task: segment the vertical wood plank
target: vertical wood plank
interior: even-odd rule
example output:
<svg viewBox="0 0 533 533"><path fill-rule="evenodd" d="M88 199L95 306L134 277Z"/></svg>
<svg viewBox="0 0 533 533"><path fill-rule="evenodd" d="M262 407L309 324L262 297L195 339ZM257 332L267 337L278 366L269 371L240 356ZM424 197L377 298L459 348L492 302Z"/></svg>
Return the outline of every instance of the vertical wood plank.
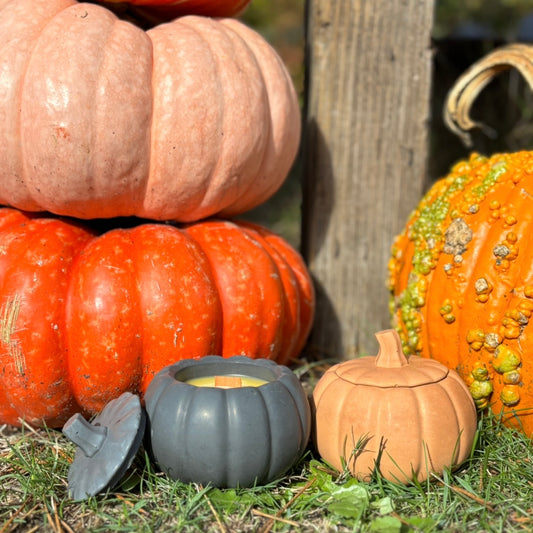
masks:
<svg viewBox="0 0 533 533"><path fill-rule="evenodd" d="M302 241L302 250L315 280L317 291L317 315L308 346L313 357L349 358L366 353L377 353L374 332L390 327L388 312L387 265L394 236L399 232L424 191L427 179L428 128L431 81L431 33L435 0L308 0L306 19L306 103L303 154L304 159Z"/></svg>

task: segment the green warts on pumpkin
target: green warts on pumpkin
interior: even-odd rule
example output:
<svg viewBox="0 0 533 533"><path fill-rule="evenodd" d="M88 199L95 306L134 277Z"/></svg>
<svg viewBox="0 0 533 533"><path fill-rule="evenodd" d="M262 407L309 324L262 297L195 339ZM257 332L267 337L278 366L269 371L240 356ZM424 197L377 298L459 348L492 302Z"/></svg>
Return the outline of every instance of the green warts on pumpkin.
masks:
<svg viewBox="0 0 533 533"><path fill-rule="evenodd" d="M493 391L493 387L491 374L485 364L480 362L476 362L472 371L469 376L469 389L477 408L482 409L488 407L490 398Z"/></svg>
<svg viewBox="0 0 533 533"><path fill-rule="evenodd" d="M425 305L425 295L427 288L427 277L436 266L441 252L446 247L446 232L445 223L452 217L450 212L451 208L450 199L464 189L469 180L468 168L458 175L442 182L446 187L442 194L437 194L433 202L422 202L421 207L412 215L412 224L409 230L408 236L415 248L412 262L413 267L407 287L398 299L397 304L400 309L400 317L406 328L407 335L400 331L405 353L412 354L421 350L420 337L421 323L419 310ZM455 316L451 314L451 302L443 302L443 316L448 323L453 322ZM398 253L393 247L393 257Z"/></svg>
<svg viewBox="0 0 533 533"><path fill-rule="evenodd" d="M489 362L489 369L484 363L476 362L468 377L469 387L478 408L482 409L488 406L493 390L492 381L496 373L503 384L500 393L500 401L507 406L514 406L520 401L519 386L521 379L520 369L522 362L520 353L507 345L503 344L504 340L500 335L493 333L485 333L480 329L475 329L468 332L466 340L472 351L479 351L483 349L493 354ZM511 312L507 312L501 323L508 321Z"/></svg>
<svg viewBox="0 0 533 533"><path fill-rule="evenodd" d="M474 153L469 160L457 164L448 177L434 185L413 214L403 234L399 236L397 242L409 240L413 248L412 263L407 284L403 292L390 301L391 310L396 311L404 351L409 354L421 352L422 309L426 304L426 294L431 276L443 253L451 257L442 267L449 278L461 268L464 253L473 237L467 218L478 213L482 204L498 182L504 179L517 184L523 175L518 169L524 162L512 160L513 154L500 154L487 158ZM498 333L474 329L468 331L465 340L472 352L486 351L491 357L484 362L477 361L471 369L467 369L465 378L478 408L482 409L488 406L494 389L493 380L500 380L500 401L506 406L515 406L520 400L519 388L521 381L521 358L518 352L505 344L506 340L518 339L533 312L533 287L524 287L522 297L515 309L508 310L497 325ZM493 269L498 275L506 272L518 255L518 235L511 229L518 221L497 200L492 200L488 206L492 221L501 220L510 230L505 234L504 239L493 247ZM473 298L482 304L488 301L494 287L485 277L481 276L475 281ZM447 297L440 305L439 312L443 321L442 327L455 322L458 303ZM400 244L395 244L390 268L392 289L396 263L401 260Z"/></svg>
<svg viewBox="0 0 533 533"><path fill-rule="evenodd" d="M521 362L520 354L503 344L498 347L494 353L495 357L492 362L493 369L501 375L504 385L500 393L500 398L503 404L509 406L517 404L520 400L520 396L518 386L521 381L521 377L519 369Z"/></svg>

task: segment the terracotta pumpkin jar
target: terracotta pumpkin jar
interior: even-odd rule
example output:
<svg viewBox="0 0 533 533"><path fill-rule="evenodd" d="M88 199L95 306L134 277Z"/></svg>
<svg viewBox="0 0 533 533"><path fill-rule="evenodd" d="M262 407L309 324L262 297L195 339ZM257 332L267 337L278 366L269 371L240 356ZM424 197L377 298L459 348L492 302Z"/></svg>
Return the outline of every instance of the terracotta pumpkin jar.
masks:
<svg viewBox="0 0 533 533"><path fill-rule="evenodd" d="M378 355L362 357L332 366L320 379L313 393L315 416L314 438L320 456L340 471L346 465L354 476L363 480L369 479L377 467L384 478L405 483L415 478L423 482L431 472L441 473L445 468L458 465L468 458L476 431L477 421L475 406L467 387L456 372L435 361L413 356L408 359L403 355L399 336L395 330L387 330L376 334L380 347Z"/></svg>

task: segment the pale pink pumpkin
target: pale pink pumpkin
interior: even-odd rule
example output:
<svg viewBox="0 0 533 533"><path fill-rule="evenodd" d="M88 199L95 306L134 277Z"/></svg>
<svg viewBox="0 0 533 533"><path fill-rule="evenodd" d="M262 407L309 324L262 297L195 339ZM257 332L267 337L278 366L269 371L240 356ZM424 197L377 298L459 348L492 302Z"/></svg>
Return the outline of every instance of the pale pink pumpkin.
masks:
<svg viewBox="0 0 533 533"><path fill-rule="evenodd" d="M297 153L300 135L300 109L292 81L278 54L260 35L237 20L187 16L145 31L127 21L120 20L110 10L98 5L67 0L0 0L0 161L0 203L31 211L45 211L85 219L133 215L158 220L194 221L214 214L230 216L249 210L269 198L284 181Z"/></svg>

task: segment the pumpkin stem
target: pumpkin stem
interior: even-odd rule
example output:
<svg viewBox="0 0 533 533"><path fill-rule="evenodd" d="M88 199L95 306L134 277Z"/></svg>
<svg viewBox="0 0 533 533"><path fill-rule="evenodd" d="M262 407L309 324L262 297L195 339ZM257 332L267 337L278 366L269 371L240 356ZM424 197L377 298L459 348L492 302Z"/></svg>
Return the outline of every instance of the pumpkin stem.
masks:
<svg viewBox="0 0 533 533"><path fill-rule="evenodd" d="M375 336L377 338L380 348L375 360L375 364L377 367L390 368L398 368L409 364L407 359L403 352L402 347L401 340L397 331L393 329L389 329L376 333Z"/></svg>
<svg viewBox="0 0 533 533"><path fill-rule="evenodd" d="M504 71L516 68L525 79L530 87L533 88L533 46L516 43L498 48L477 61L464 73L459 77L448 93L444 108L444 120L448 128L459 137L467 147L471 147L472 143L471 138L467 131L477 127L482 129L488 136L493 136L494 132L481 123L472 120L469 115L471 107L478 95L483 89L495 76Z"/></svg>

